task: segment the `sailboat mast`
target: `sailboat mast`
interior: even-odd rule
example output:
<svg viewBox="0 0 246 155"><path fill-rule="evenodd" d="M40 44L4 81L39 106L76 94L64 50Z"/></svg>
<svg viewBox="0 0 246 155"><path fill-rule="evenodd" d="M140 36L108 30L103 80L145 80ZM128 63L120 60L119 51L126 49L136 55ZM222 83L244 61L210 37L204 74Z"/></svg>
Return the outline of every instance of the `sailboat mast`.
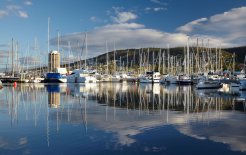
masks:
<svg viewBox="0 0 246 155"><path fill-rule="evenodd" d="M70 71L70 58L71 48L70 41L68 42L69 50L69 54L68 59L69 57L68 62L68 71Z"/></svg>
<svg viewBox="0 0 246 155"><path fill-rule="evenodd" d="M169 44L166 46L168 46L167 49L168 58L167 71L168 75L170 72L170 57Z"/></svg>
<svg viewBox="0 0 246 155"><path fill-rule="evenodd" d="M140 47L139 49L139 54L140 58L139 65L139 73L138 74L142 73L141 72L142 62L142 54L140 50Z"/></svg>
<svg viewBox="0 0 246 155"><path fill-rule="evenodd" d="M160 47L159 52L158 56L159 54L158 58L159 56L158 63L158 72L160 72L161 62L161 48Z"/></svg>
<svg viewBox="0 0 246 155"><path fill-rule="evenodd" d="M184 64L184 74L187 73L187 67L186 54L186 48L184 46L184 62L183 60Z"/></svg>
<svg viewBox="0 0 246 155"><path fill-rule="evenodd" d="M127 51L127 60L126 69L126 73L128 73L128 65L129 61L128 63L128 58L129 48Z"/></svg>
<svg viewBox="0 0 246 155"><path fill-rule="evenodd" d="M147 52L148 56L147 54L147 60L148 70L150 70L149 57L149 48L148 48Z"/></svg>
<svg viewBox="0 0 246 155"><path fill-rule="evenodd" d="M88 51L87 46L87 33L85 33L85 49L86 47L85 52L85 70L87 67L86 61L87 57L87 51L88 53L87 49Z"/></svg>
<svg viewBox="0 0 246 155"><path fill-rule="evenodd" d="M222 58L221 45L220 48L219 52L220 60L220 71L223 71Z"/></svg>
<svg viewBox="0 0 246 155"><path fill-rule="evenodd" d="M35 57L37 58L37 38L34 39L34 43ZM36 61L37 59L35 59L34 62L35 71L34 76L38 75L37 74L37 70Z"/></svg>
<svg viewBox="0 0 246 155"><path fill-rule="evenodd" d="M48 17L48 38L47 38L48 39L47 42L48 42L48 49L47 50L48 50L48 55L50 51L50 38L49 38L49 33L50 33L50 17ZM48 68L48 72L50 72L49 64L47 68ZM49 58L48 58L49 59ZM48 61L49 61L49 60ZM49 63L49 62L48 62Z"/></svg>
<svg viewBox="0 0 246 155"><path fill-rule="evenodd" d="M14 49L13 45L14 47L13 42L13 37L12 39L12 77L14 77L14 50L13 47Z"/></svg>
<svg viewBox="0 0 246 155"><path fill-rule="evenodd" d="M18 74L19 72L19 61L18 48L18 42L17 40L16 47L16 53L17 65L16 64L17 68Z"/></svg>
<svg viewBox="0 0 246 155"><path fill-rule="evenodd" d="M154 67L154 51L152 51L152 70L153 72L155 68Z"/></svg>
<svg viewBox="0 0 246 155"><path fill-rule="evenodd" d="M246 76L246 56L245 54L244 65L244 73Z"/></svg>
<svg viewBox="0 0 246 155"><path fill-rule="evenodd" d="M59 39L59 32L58 30L57 36L58 40L57 38L57 50L59 53L59 47L60 49L59 44L60 40Z"/></svg>
<svg viewBox="0 0 246 155"><path fill-rule="evenodd" d="M116 72L116 66L115 53L116 52L115 49L115 41L114 43L114 72Z"/></svg>
<svg viewBox="0 0 246 155"><path fill-rule="evenodd" d="M107 40L106 42L106 63L107 69L106 70L106 74L108 74L108 53Z"/></svg>
<svg viewBox="0 0 246 155"><path fill-rule="evenodd" d="M164 75L165 71L165 49L162 54L163 64L162 62L163 68L162 66L163 73Z"/></svg>
<svg viewBox="0 0 246 155"><path fill-rule="evenodd" d="M233 75L235 75L235 51L233 54Z"/></svg>
<svg viewBox="0 0 246 155"><path fill-rule="evenodd" d="M199 41L197 37L196 53L197 51L196 56L196 61L195 59L196 65L196 71L194 72L198 73L199 71L199 67L200 69L199 64L200 64L199 59L200 58L199 51L199 46L198 48L199 44Z"/></svg>
<svg viewBox="0 0 246 155"><path fill-rule="evenodd" d="M215 52L216 55L215 56L216 61L215 59L215 71L219 70L218 69L218 64L217 59L218 61L218 57L217 46L215 50L216 54Z"/></svg>
<svg viewBox="0 0 246 155"><path fill-rule="evenodd" d="M187 44L187 58L186 56L187 64L187 73L189 76L190 72L190 66L189 59L190 61L189 50L189 39L188 37Z"/></svg>

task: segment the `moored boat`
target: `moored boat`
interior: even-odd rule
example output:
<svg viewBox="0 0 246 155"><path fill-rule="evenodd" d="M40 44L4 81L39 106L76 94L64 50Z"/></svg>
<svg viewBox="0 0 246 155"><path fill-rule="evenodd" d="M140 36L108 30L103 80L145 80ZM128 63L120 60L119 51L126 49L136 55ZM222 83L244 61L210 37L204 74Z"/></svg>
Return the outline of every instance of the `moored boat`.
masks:
<svg viewBox="0 0 246 155"><path fill-rule="evenodd" d="M112 78L110 74L104 74L100 76L99 81L102 82L111 82Z"/></svg>
<svg viewBox="0 0 246 155"><path fill-rule="evenodd" d="M178 76L171 75L167 75L163 77L161 81L161 83L162 83L165 84L163 83L170 84L177 84Z"/></svg>
<svg viewBox="0 0 246 155"><path fill-rule="evenodd" d="M96 83L98 81L94 75L95 73L95 71L92 71L84 69L76 69L69 75L67 75L67 83Z"/></svg>
<svg viewBox="0 0 246 155"><path fill-rule="evenodd" d="M216 80L211 80L203 79L201 80L200 80L196 86L197 89L215 89L222 88L223 84L219 83L221 82Z"/></svg>
<svg viewBox="0 0 246 155"><path fill-rule="evenodd" d="M149 71L144 75L140 76L139 81L141 83L159 83L160 81L160 73L158 72Z"/></svg>
<svg viewBox="0 0 246 155"><path fill-rule="evenodd" d="M66 76L60 73L54 73L50 72L52 73L47 73L45 79L41 82L48 83L66 83L67 81L67 80Z"/></svg>

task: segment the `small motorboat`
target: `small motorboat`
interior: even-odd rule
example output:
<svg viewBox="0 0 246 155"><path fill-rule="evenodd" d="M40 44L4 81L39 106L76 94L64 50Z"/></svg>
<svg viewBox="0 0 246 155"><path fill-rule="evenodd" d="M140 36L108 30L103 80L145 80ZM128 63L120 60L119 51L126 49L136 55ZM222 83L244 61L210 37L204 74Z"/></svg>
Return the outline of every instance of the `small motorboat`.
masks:
<svg viewBox="0 0 246 155"><path fill-rule="evenodd" d="M196 86L197 89L215 89L222 88L223 84L220 83L220 81L214 80L200 80Z"/></svg>

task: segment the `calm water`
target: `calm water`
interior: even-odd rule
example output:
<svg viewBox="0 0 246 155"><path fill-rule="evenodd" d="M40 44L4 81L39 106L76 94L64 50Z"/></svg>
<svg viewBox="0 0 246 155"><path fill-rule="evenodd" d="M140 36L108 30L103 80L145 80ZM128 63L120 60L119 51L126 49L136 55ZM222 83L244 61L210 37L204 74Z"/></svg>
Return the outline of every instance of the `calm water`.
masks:
<svg viewBox="0 0 246 155"><path fill-rule="evenodd" d="M84 85L64 84L60 85L28 84L23 84L16 87L6 86L0 91L0 155L38 154L42 155L47 154L116 154L157 154L178 155L182 154L195 155L219 155L217 154L229 155L246 154L246 103L243 101L246 97L246 92L222 90L198 90L188 86L184 87L153 85L117 84L94 84Z"/></svg>

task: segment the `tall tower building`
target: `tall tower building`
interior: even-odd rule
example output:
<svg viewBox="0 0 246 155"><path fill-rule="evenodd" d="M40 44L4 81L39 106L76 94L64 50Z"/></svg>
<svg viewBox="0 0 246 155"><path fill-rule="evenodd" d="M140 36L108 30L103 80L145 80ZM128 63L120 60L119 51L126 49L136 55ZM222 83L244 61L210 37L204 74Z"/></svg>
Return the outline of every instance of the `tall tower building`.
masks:
<svg viewBox="0 0 246 155"><path fill-rule="evenodd" d="M49 54L49 58L48 63L49 71L54 72L56 68L60 68L60 53L57 51L51 51Z"/></svg>

